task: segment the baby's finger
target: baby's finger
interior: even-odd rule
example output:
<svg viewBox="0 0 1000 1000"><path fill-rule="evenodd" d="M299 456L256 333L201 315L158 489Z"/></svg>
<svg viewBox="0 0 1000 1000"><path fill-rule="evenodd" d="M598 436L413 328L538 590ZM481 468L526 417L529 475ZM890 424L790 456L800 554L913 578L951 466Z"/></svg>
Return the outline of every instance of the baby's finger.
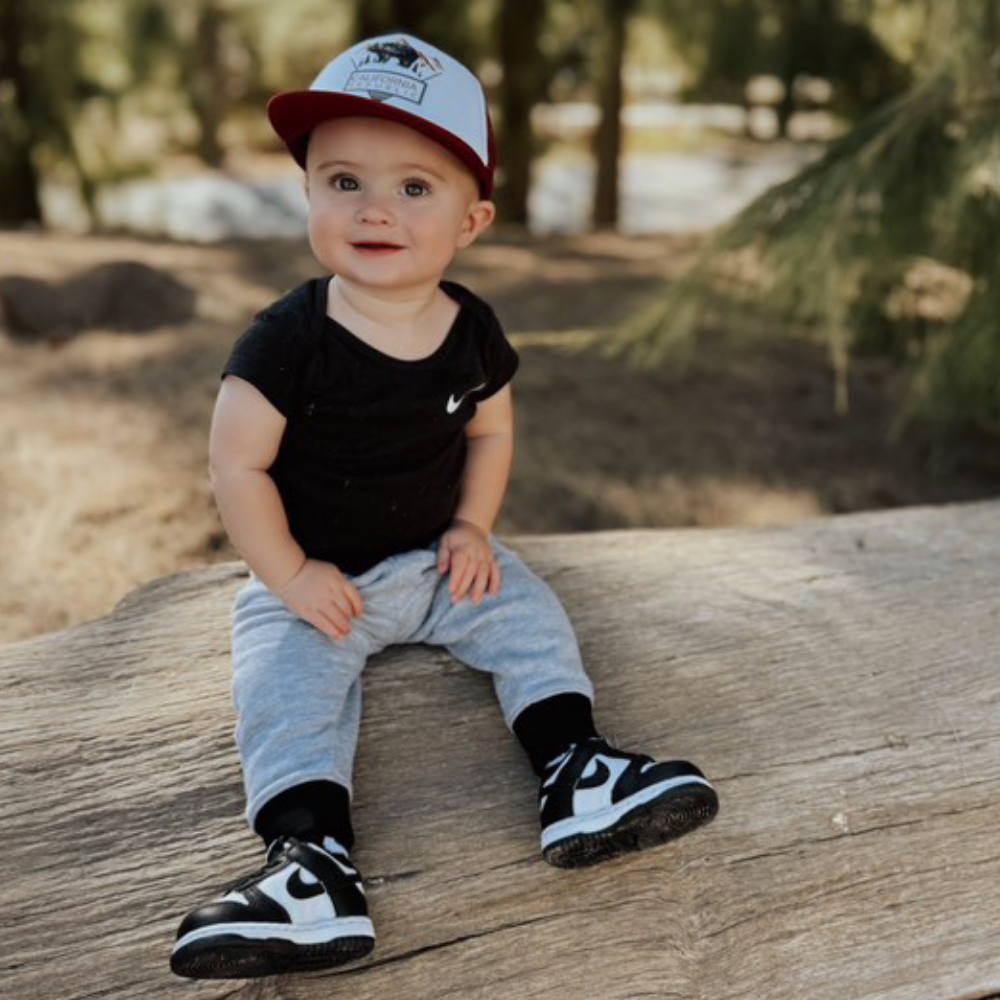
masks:
<svg viewBox="0 0 1000 1000"><path fill-rule="evenodd" d="M349 608L348 614L357 617L361 617L363 612L363 601L359 590L351 583L345 582L344 592Z"/></svg>
<svg viewBox="0 0 1000 1000"><path fill-rule="evenodd" d="M471 591L471 598L474 605L478 606L482 601L490 580L490 563L484 563L479 566L474 578Z"/></svg>
<svg viewBox="0 0 1000 1000"><path fill-rule="evenodd" d="M461 582L469 567L469 559L468 554L460 550L452 554L450 562L450 574L449 589L454 597L461 584Z"/></svg>
<svg viewBox="0 0 1000 1000"><path fill-rule="evenodd" d="M356 616L354 607L347 593L338 593L330 596L329 600L326 606L326 611L342 628L349 629L351 621Z"/></svg>
<svg viewBox="0 0 1000 1000"><path fill-rule="evenodd" d="M335 604L325 607L323 610L326 615L343 635L349 634L351 630L351 616L350 612Z"/></svg>
<svg viewBox="0 0 1000 1000"><path fill-rule="evenodd" d="M322 608L318 608L313 611L308 620L330 638L337 640L345 639L350 630L345 616L340 615L341 621L339 622L334 614Z"/></svg>
<svg viewBox="0 0 1000 1000"><path fill-rule="evenodd" d="M451 550L443 539L439 545L437 565L438 571L440 575L445 575L448 571L451 561Z"/></svg>
<svg viewBox="0 0 1000 1000"><path fill-rule="evenodd" d="M499 593L501 585L501 570L500 565L495 559L491 561L490 567L488 591L491 596L495 596Z"/></svg>
<svg viewBox="0 0 1000 1000"><path fill-rule="evenodd" d="M471 560L467 560L463 565L460 571L457 575L453 572L452 576L453 580L452 590L454 603L459 603L464 599L475 579L477 568L477 564Z"/></svg>

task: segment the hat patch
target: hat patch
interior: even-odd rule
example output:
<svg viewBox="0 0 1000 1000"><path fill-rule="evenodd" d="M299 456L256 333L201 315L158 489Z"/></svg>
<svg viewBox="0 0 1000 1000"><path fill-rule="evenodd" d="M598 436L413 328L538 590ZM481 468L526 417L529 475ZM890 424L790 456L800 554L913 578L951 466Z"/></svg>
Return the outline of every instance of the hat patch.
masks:
<svg viewBox="0 0 1000 1000"><path fill-rule="evenodd" d="M439 61L422 53L404 40L388 42L376 42L368 46L361 58L354 58L355 68L343 86L344 93L361 92L373 100L382 101L394 98L420 105L427 91L427 81L443 73L443 67Z"/></svg>

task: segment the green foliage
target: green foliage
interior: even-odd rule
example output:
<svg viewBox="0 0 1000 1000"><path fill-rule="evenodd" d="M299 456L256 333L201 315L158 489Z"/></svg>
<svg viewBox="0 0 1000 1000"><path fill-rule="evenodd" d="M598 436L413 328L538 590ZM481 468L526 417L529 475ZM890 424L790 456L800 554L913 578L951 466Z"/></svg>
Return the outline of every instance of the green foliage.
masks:
<svg viewBox="0 0 1000 1000"><path fill-rule="evenodd" d="M92 217L96 191L103 184L152 169L177 152L191 152L216 164L232 137L225 130L236 124L236 145L243 138L239 112L246 107L251 144L264 137L272 140L261 112L267 96L280 89L304 85L348 39L355 5L351 0L285 0L280 4L263 4L256 0L89 0L0 0L0 220L14 222L40 218L38 194L43 178L76 187Z"/></svg>
<svg viewBox="0 0 1000 1000"><path fill-rule="evenodd" d="M659 7L679 53L683 53L691 74L688 96L702 100L743 101L747 82L754 75L769 74L781 79L787 91L779 111L785 120L797 102L792 89L798 77L820 77L833 85L833 108L852 119L906 88L909 73L873 29L868 4L853 0L719 0L709 5L696 0L660 0Z"/></svg>
<svg viewBox="0 0 1000 1000"><path fill-rule="evenodd" d="M778 321L805 324L828 342L838 378L837 407L847 407L847 360L850 350L878 351L896 359L908 375L906 394L900 403L899 426L947 429L971 424L1000 434L1000 300L995 283L1000 272L1000 79L995 68L1000 55L1000 4L964 4L951 0L935 6L936 29L921 64L922 76L906 93L877 110L796 177L769 190L709 241L689 274L669 288L656 308L624 330L620 346L650 364L689 350L697 327L711 315L737 326L754 310ZM930 273L932 288L920 289Z"/></svg>
<svg viewBox="0 0 1000 1000"><path fill-rule="evenodd" d="M92 203L94 187L81 161L71 124L82 105L103 91L98 80L84 70L79 51L79 32L77 22L79 0L61 0L48 4L31 4L22 0L0 0L0 183L0 220L25 221L38 216L37 187L39 173L59 162L76 181L86 204Z"/></svg>

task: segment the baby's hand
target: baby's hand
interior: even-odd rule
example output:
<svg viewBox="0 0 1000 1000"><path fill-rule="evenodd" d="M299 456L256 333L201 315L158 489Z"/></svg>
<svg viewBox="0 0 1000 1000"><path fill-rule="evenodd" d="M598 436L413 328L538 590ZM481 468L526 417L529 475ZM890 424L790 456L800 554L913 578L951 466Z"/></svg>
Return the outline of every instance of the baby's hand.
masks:
<svg viewBox="0 0 1000 1000"><path fill-rule="evenodd" d="M362 616L363 607L360 593L333 564L308 558L293 578L276 592L278 596L288 609L335 640L344 639L351 633L351 618Z"/></svg>
<svg viewBox="0 0 1000 1000"><path fill-rule="evenodd" d="M488 536L478 527L470 522L456 520L453 525L442 537L439 545L438 570L440 574L452 573L449 587L453 603L460 603L470 591L473 603L478 606L487 592L494 596L499 593L501 582L500 566L494 559Z"/></svg>

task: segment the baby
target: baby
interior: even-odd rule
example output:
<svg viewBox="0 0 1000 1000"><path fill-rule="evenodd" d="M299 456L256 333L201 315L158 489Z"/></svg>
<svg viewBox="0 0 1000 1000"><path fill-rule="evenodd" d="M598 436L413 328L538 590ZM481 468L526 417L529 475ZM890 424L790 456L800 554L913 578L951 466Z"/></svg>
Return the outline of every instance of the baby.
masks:
<svg viewBox="0 0 1000 1000"><path fill-rule="evenodd" d="M249 822L266 844L265 865L183 919L170 962L175 974L198 978L243 978L334 966L367 955L376 942L359 873L350 858L352 769L361 713L361 674L367 658L393 643L439 644L468 666L490 673L504 717L540 778L541 847L546 861L561 867L583 866L678 837L711 820L719 807L715 791L695 765L620 751L599 736L592 715L592 691L570 623L552 590L491 534L507 484L513 449L511 381L519 362L491 308L466 288L441 278L457 251L472 244L493 220L494 141L486 100L476 76L449 55L411 36L394 35L363 41L331 61L308 90L279 94L268 104L271 123L305 173L311 247L327 276L303 283L260 314L237 342L225 367L210 436L211 479L224 527L253 572L233 611L233 692Z"/></svg>

